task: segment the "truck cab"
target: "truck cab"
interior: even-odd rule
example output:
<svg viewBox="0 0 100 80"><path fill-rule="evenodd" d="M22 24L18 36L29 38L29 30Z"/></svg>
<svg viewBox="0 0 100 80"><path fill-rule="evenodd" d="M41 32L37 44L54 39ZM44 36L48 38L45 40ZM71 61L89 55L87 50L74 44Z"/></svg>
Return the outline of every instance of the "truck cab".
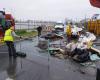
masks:
<svg viewBox="0 0 100 80"><path fill-rule="evenodd" d="M9 24L11 24L11 27L12 25L15 29L15 22L13 16L10 14L6 14L4 11L0 11L0 42L2 38L3 38L6 26Z"/></svg>

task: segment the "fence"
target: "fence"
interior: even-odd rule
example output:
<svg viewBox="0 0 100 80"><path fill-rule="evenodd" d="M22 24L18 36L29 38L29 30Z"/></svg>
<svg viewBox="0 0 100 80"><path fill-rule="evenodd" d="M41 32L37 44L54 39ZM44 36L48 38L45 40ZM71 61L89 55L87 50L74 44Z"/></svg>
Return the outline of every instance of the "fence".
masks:
<svg viewBox="0 0 100 80"><path fill-rule="evenodd" d="M91 20L89 21L88 22L88 31L95 33L96 35L100 35L100 20L94 20L96 21Z"/></svg>

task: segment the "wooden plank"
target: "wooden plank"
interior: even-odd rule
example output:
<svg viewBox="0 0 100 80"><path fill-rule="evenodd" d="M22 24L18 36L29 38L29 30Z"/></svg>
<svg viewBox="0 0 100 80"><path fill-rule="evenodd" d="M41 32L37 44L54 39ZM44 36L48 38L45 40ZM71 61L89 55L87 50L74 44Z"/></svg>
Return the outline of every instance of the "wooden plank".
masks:
<svg viewBox="0 0 100 80"><path fill-rule="evenodd" d="M93 47L90 48L90 49L96 52L100 55L100 50L97 49Z"/></svg>

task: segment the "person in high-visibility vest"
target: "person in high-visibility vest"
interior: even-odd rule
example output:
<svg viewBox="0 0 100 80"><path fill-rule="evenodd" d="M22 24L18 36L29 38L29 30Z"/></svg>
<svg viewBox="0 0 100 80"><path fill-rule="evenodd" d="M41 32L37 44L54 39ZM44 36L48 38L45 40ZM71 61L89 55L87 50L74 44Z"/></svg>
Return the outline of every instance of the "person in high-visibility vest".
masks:
<svg viewBox="0 0 100 80"><path fill-rule="evenodd" d="M68 36L71 36L72 32L71 29L71 25L69 23L66 28L66 32Z"/></svg>
<svg viewBox="0 0 100 80"><path fill-rule="evenodd" d="M69 23L66 28L66 32L67 36L68 39L67 39L69 43L71 38L72 33L71 26Z"/></svg>
<svg viewBox="0 0 100 80"><path fill-rule="evenodd" d="M14 27L7 27L5 33L4 37L4 41L8 47L9 55L9 57L13 56L15 59L17 57L16 52L16 50L14 46L14 37L12 36L21 37L16 35L15 35L14 31Z"/></svg>

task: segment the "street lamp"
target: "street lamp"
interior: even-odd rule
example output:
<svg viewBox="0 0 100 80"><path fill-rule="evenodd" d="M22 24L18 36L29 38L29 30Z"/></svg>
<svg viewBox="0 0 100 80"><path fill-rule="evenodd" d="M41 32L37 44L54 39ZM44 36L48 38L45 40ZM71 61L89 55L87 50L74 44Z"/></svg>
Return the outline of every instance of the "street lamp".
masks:
<svg viewBox="0 0 100 80"><path fill-rule="evenodd" d="M3 8L4 13L5 12L5 8Z"/></svg>

